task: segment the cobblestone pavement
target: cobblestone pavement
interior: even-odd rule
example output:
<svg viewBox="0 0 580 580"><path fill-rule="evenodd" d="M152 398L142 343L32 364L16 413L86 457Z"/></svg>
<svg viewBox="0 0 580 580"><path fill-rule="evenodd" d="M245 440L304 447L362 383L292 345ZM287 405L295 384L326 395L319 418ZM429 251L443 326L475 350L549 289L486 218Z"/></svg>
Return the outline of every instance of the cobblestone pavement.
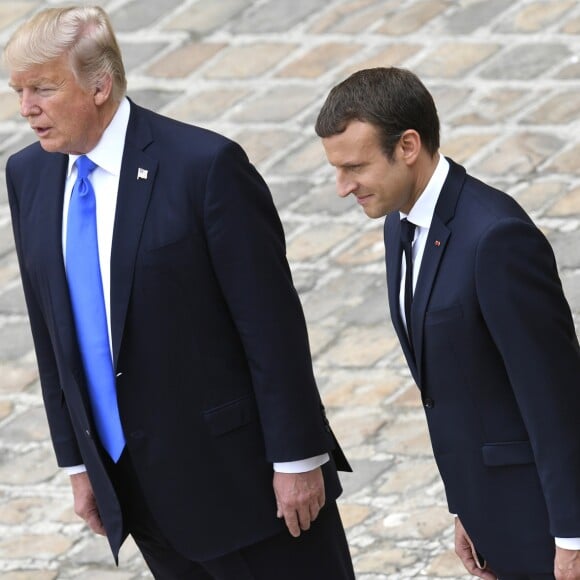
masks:
<svg viewBox="0 0 580 580"><path fill-rule="evenodd" d="M288 254L306 313L319 382L334 428L356 470L344 478L345 492L340 503L359 579L464 578L452 551L452 522L432 459L417 390L409 377L387 316L381 223L368 220L350 199L341 200L334 195L333 175L311 126L329 88L357 68L400 64L417 72L433 92L443 121L443 151L465 165L477 176L509 191L535 218L554 244L564 284L576 318L580 312L580 85L580 3L576 0L163 0L105 0L118 32L129 73L129 94L138 102L174 117L214 129L239 140L270 184L287 232ZM103 539L92 536L73 514L67 478L56 467L48 437L18 275L3 177L0 192L0 574L5 580L130 580L150 577L132 543L125 544L117 570ZM7 156L33 139L18 115L16 98L9 92L4 71L0 77L0 167L3 172ZM2 46L20 20L53 1L0 0L0 39Z"/></svg>

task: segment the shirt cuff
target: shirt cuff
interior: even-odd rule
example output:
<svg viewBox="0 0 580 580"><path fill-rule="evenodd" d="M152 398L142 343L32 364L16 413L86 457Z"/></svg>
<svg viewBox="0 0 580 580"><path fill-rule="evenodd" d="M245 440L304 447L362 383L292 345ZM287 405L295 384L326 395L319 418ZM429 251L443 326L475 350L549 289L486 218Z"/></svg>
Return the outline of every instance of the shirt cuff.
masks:
<svg viewBox="0 0 580 580"><path fill-rule="evenodd" d="M64 471L70 476L86 472L86 468L84 464L80 464L75 466L63 467Z"/></svg>
<svg viewBox="0 0 580 580"><path fill-rule="evenodd" d="M314 470L329 461L329 457L328 453L324 453L324 454L301 460L286 462L275 462L273 465L274 471L284 473L302 473Z"/></svg>
<svg viewBox="0 0 580 580"><path fill-rule="evenodd" d="M556 537L555 542L556 546L563 549L572 550L580 550L580 538L560 538Z"/></svg>

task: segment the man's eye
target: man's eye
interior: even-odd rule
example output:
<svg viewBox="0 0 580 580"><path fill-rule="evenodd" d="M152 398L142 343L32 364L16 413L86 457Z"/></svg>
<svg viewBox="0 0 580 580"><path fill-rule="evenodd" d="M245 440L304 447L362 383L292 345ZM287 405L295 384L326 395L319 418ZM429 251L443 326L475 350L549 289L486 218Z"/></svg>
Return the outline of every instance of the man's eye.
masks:
<svg viewBox="0 0 580 580"><path fill-rule="evenodd" d="M38 87L36 90L37 93L42 96L46 96L52 94L54 91L55 90L51 87Z"/></svg>

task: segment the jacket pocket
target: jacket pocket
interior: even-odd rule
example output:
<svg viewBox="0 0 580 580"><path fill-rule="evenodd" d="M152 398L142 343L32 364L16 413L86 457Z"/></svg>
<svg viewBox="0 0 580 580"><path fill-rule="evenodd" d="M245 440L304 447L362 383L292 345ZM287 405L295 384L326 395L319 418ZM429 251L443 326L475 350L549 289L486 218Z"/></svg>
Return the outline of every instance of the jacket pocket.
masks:
<svg viewBox="0 0 580 580"><path fill-rule="evenodd" d="M507 442L489 443L482 446L483 461L484 465L492 467L497 466L520 465L534 463L534 455L529 441L516 441L512 442Z"/></svg>
<svg viewBox="0 0 580 580"><path fill-rule="evenodd" d="M203 416L209 429L211 434L216 437L243 426L255 420L258 416L257 411L256 404L253 397L249 395L203 412Z"/></svg>
<svg viewBox="0 0 580 580"><path fill-rule="evenodd" d="M430 310L425 313L425 325L431 325L438 324L449 320L458 319L463 317L463 308L459 302L448 307Z"/></svg>

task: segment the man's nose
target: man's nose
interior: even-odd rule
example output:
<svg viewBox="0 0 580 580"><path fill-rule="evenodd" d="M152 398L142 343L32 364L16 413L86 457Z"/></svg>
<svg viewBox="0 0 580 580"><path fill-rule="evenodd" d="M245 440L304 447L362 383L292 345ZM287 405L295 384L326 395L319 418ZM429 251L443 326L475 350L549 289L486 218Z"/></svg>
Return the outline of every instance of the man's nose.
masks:
<svg viewBox="0 0 580 580"><path fill-rule="evenodd" d="M336 180L337 192L340 197L346 197L356 189L356 184L348 176L341 172L337 172L336 176Z"/></svg>
<svg viewBox="0 0 580 580"><path fill-rule="evenodd" d="M38 106L34 98L33 94L29 91L23 91L20 96L20 114L24 117L28 117L38 112Z"/></svg>

